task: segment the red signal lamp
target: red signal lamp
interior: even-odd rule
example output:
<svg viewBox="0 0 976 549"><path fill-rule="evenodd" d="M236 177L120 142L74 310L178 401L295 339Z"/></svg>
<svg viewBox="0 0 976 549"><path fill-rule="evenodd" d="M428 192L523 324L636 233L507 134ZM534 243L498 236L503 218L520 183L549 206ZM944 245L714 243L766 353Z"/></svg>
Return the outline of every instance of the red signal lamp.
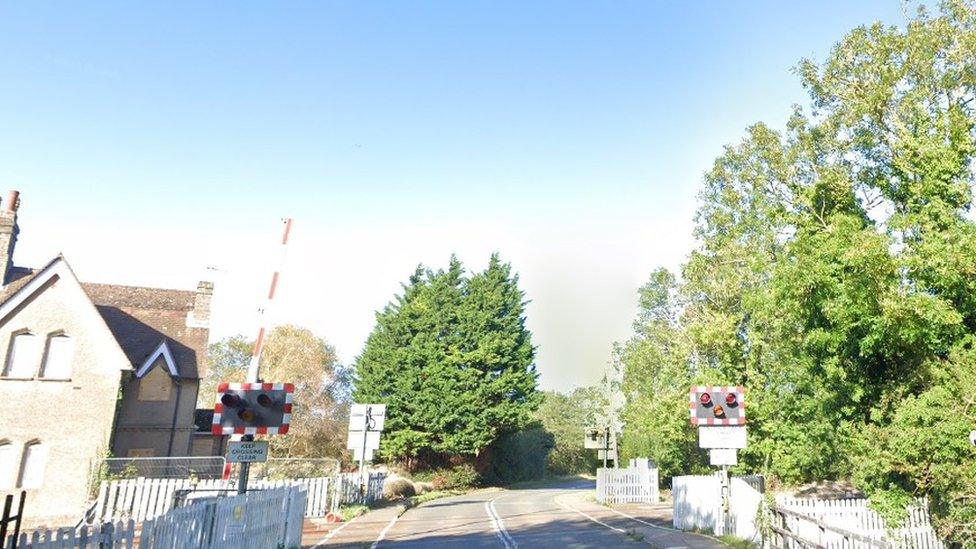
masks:
<svg viewBox="0 0 976 549"><path fill-rule="evenodd" d="M725 418L726 414L725 415L725 411L722 406L719 405L714 407L713 413L716 418Z"/></svg>
<svg viewBox="0 0 976 549"><path fill-rule="evenodd" d="M728 393L725 398L726 404L729 406L735 406L737 403L737 395L734 393Z"/></svg>
<svg viewBox="0 0 976 549"><path fill-rule="evenodd" d="M711 405L712 401L711 397L709 393L706 392L701 394L699 398L700 401L703 406L707 406Z"/></svg>
<svg viewBox="0 0 976 549"><path fill-rule="evenodd" d="M262 393L258 395L256 400L259 405L266 408L270 408L273 404L272 400L266 393Z"/></svg>
<svg viewBox="0 0 976 549"><path fill-rule="evenodd" d="M236 394L232 393L226 393L221 396L220 401L225 407L232 408L239 406L241 401L240 397Z"/></svg>

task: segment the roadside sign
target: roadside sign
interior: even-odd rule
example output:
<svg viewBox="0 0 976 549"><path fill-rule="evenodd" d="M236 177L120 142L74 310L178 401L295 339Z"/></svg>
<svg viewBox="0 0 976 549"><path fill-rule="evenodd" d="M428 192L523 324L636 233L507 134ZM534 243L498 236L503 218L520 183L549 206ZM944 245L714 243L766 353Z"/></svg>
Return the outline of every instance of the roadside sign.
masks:
<svg viewBox="0 0 976 549"><path fill-rule="evenodd" d="M353 457L354 461L372 461L374 453L374 449L366 448L365 458L361 457L362 452L362 448L357 449L353 450Z"/></svg>
<svg viewBox="0 0 976 549"><path fill-rule="evenodd" d="M350 415L349 430L364 431L362 430L375 431L382 431L384 427L386 404L353 404L350 411ZM368 427L366 424L368 420Z"/></svg>
<svg viewBox="0 0 976 549"><path fill-rule="evenodd" d="M374 450L379 448L380 432L374 431L365 432L363 431L351 431L348 433L347 444L347 449L356 450L361 451L364 447L369 450Z"/></svg>
<svg viewBox="0 0 976 549"><path fill-rule="evenodd" d="M266 462L268 458L268 453L269 443L266 441L229 441L227 447L226 458L229 463L243 463Z"/></svg>
<svg viewBox="0 0 976 549"><path fill-rule="evenodd" d="M607 445L606 434L606 430L594 427L586 428L584 439L584 449L606 449ZM615 438L611 433L609 448L615 448Z"/></svg>
<svg viewBox="0 0 976 549"><path fill-rule="evenodd" d="M710 457L710 464L713 466L732 466L737 465L737 449L709 449Z"/></svg>
<svg viewBox="0 0 976 549"><path fill-rule="evenodd" d="M699 447L705 449L742 449L746 447L747 440L747 433L745 425L741 426L699 426Z"/></svg>

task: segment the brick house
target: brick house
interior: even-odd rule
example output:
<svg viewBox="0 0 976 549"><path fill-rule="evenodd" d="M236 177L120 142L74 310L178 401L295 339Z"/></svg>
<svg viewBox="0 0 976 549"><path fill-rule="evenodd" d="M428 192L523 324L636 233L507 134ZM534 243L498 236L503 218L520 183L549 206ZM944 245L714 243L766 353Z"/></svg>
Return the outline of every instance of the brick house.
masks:
<svg viewBox="0 0 976 549"><path fill-rule="evenodd" d="M0 268L4 285L0 291L0 426L0 493L23 489L29 491L24 515L28 525L63 525L78 522L88 500L92 469L104 455L140 457L220 455L221 439L196 435L195 410L200 377L205 374L210 302L213 284L203 281L192 291L80 283L65 258L59 255L37 270L13 266L12 260L19 229L17 225L18 194L13 191L0 209Z"/></svg>

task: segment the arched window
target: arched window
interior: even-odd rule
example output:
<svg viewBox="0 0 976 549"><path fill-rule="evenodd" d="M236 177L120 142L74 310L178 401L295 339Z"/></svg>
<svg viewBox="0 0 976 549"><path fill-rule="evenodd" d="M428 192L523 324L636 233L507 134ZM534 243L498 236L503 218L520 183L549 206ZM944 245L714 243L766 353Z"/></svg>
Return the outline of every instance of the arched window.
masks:
<svg viewBox="0 0 976 549"><path fill-rule="evenodd" d="M71 372L71 366L74 350L73 339L62 333L56 333L48 335L44 358L44 362L41 371L41 376L45 378L54 379L66 379L70 378Z"/></svg>
<svg viewBox="0 0 976 549"><path fill-rule="evenodd" d="M4 374L8 377L21 378L32 378L36 374L39 357L38 337L26 330L25 331L15 332L11 337Z"/></svg>
<svg viewBox="0 0 976 549"><path fill-rule="evenodd" d="M0 490L8 489L13 487L13 483L15 476L15 465L14 447L9 440L0 440Z"/></svg>
<svg viewBox="0 0 976 549"><path fill-rule="evenodd" d="M42 444L40 441L35 440L27 443L24 448L19 477L18 482L18 487L27 489L32 488L39 488L43 483L44 472L47 460L47 446Z"/></svg>

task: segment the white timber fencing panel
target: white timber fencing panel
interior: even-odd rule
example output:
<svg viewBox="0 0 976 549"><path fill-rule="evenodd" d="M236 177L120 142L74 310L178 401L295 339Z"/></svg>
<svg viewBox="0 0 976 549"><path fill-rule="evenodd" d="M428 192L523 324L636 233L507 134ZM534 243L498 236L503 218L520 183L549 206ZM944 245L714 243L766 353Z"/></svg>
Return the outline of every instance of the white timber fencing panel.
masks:
<svg viewBox="0 0 976 549"><path fill-rule="evenodd" d="M369 474L365 492L361 491L362 478L359 473L345 473L338 475L334 478L333 510L337 509L339 505L369 505L383 498L383 487L386 475L382 473Z"/></svg>
<svg viewBox="0 0 976 549"><path fill-rule="evenodd" d="M718 476L693 475L672 477L673 523L674 528L682 530L691 530L714 531L720 513L721 499L721 483Z"/></svg>
<svg viewBox="0 0 976 549"><path fill-rule="evenodd" d="M144 523L140 543L140 549L178 549L187 548L214 549L228 547L243 549L264 549L280 547L290 548L300 546L305 504L305 488L293 486L216 499L200 501L183 508L174 509L161 516Z"/></svg>
<svg viewBox="0 0 976 549"><path fill-rule="evenodd" d="M597 472L597 486L596 493L597 500L601 503L615 504L620 503L655 503L659 501L658 470L655 464L645 459L631 461L631 466L624 469L600 468Z"/></svg>
<svg viewBox="0 0 976 549"><path fill-rule="evenodd" d="M22 549L128 549L134 548L135 536L135 522L130 520L126 522L100 524L96 526L68 527L52 530L36 530L30 533L21 533L16 541L11 534L2 548L15 547Z"/></svg>
<svg viewBox="0 0 976 549"><path fill-rule="evenodd" d="M672 478L673 526L678 529L685 530L715 531L721 516L721 506L722 502L720 474L710 475L680 476ZM764 482L761 476L750 475L730 478L730 506L728 520L725 525L725 531L741 539L756 542L760 539L761 535L756 526L756 518L763 498Z"/></svg>
<svg viewBox="0 0 976 549"><path fill-rule="evenodd" d="M93 523L130 519L140 522L157 517L173 509L179 495L190 499L205 496L225 495L232 494L237 488L236 482L219 480L202 480L194 482L188 479L154 478L137 478L113 481L103 481L100 486L93 515ZM248 483L248 490L265 490L293 486L306 488L309 503L306 507L306 517L322 517L330 510L329 496L332 479L325 477L273 480L256 480Z"/></svg>
<svg viewBox="0 0 976 549"><path fill-rule="evenodd" d="M927 499L920 498L908 508L908 517L899 527L889 531L883 518L870 508L868 499L837 499L827 500L778 496L776 500L777 507L783 508L823 522L828 525L877 540L891 542L897 546L921 549L942 549L946 546L936 535L929 517ZM817 542L827 547L841 547L844 538L839 534L822 529L815 524L799 518L787 519L787 525L790 531L808 540Z"/></svg>

